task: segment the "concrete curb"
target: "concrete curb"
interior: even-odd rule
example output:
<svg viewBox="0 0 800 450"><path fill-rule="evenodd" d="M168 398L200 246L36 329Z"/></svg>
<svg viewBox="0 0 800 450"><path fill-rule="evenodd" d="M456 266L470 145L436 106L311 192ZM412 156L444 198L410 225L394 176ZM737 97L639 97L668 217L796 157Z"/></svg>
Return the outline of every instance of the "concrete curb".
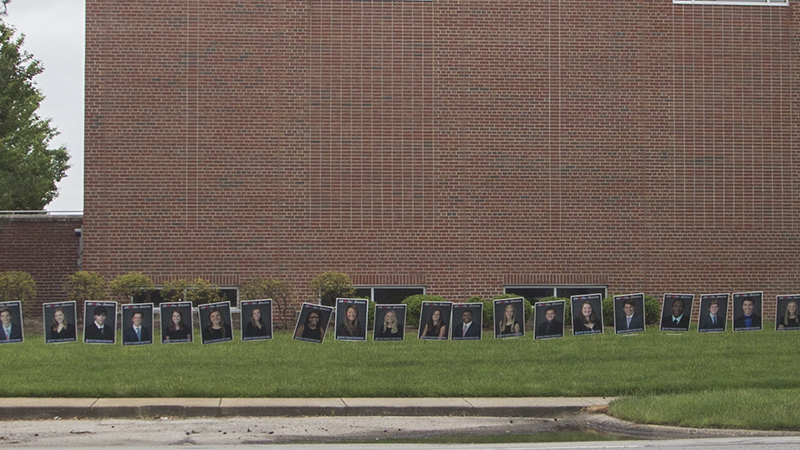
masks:
<svg viewBox="0 0 800 450"><path fill-rule="evenodd" d="M613 398L585 398L311 398L301 399L241 398L119 398L111 399L7 398L0 400L0 420L71 418L146 418L172 416L179 417L226 417L249 416L284 417L303 416L467 416L544 418L561 417L578 413L587 408L605 407Z"/></svg>
<svg viewBox="0 0 800 450"><path fill-rule="evenodd" d="M676 439L754 437L789 436L799 436L800 432L759 430L690 428L684 427L660 425L639 424L622 420L602 414L585 414L580 417L585 421L582 425L600 432L642 439Z"/></svg>

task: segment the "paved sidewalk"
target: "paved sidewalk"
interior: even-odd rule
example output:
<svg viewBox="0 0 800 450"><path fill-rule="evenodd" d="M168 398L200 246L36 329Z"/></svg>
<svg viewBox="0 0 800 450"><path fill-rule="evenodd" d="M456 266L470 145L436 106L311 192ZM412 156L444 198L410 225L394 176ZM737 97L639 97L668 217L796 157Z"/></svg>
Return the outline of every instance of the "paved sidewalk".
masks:
<svg viewBox="0 0 800 450"><path fill-rule="evenodd" d="M146 418L171 416L175 417L298 416L467 416L544 418L561 417L587 410L604 409L613 398L584 397L578 398L530 398L304 398L139 398L0 398L0 420L21 419L84 418Z"/></svg>

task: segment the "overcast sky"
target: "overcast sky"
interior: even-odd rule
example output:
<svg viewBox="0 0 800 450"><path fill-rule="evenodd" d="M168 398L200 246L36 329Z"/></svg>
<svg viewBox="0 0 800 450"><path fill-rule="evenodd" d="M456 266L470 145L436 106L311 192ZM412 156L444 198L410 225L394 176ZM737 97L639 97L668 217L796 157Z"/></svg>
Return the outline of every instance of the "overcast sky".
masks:
<svg viewBox="0 0 800 450"><path fill-rule="evenodd" d="M50 144L50 149L65 144L71 156L70 163L72 167L59 185L59 196L45 208L50 211L83 211L84 81L84 60L85 0L13 0L8 5L8 14L0 19L14 27L17 32L25 35L24 48L43 64L45 71L33 80L45 97L38 112L40 117L52 119L51 123L60 133Z"/></svg>

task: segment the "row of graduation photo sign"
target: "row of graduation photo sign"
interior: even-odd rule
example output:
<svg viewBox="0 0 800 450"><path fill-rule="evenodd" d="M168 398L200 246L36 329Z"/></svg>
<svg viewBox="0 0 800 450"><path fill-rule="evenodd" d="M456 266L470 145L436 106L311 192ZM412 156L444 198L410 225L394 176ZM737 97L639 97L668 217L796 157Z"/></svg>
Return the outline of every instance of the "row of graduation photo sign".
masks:
<svg viewBox="0 0 800 450"><path fill-rule="evenodd" d="M368 301L363 299L340 299L335 308L311 303L302 303L293 337L297 340L320 343L324 340L335 309L334 335L336 340L365 341L367 337ZM483 303L422 302L418 338L433 340L480 340L483 336ZM762 330L762 292L701 294L697 332L726 332L729 305L732 298L733 331ZM102 301L87 301L84 306L83 339L84 343L115 344L117 336L118 303ZM160 303L160 339L162 343L185 343L195 341L192 302ZM141 345L154 343L154 305L150 303L121 305L122 345ZM58 302L43 304L45 343L73 342L77 340L76 302ZM202 344L220 343L233 340L231 302L221 302L198 306ZM272 300L241 301L241 338L244 342L272 339ZM602 294L571 296L572 333L577 336L603 333ZM523 298L493 300L494 338L524 337L526 317ZM614 329L616 334L636 333L645 331L644 293L613 296ZM405 338L406 304L377 304L375 308L373 335L374 341L401 341ZM565 335L565 300L535 303L534 308L533 334L535 339L559 338ZM687 332L692 318L694 294L665 294L662 302L660 327L661 331ZM23 341L21 302L0 302L0 343L17 343ZM776 302L775 329L779 331L800 329L798 306L800 295L779 295Z"/></svg>

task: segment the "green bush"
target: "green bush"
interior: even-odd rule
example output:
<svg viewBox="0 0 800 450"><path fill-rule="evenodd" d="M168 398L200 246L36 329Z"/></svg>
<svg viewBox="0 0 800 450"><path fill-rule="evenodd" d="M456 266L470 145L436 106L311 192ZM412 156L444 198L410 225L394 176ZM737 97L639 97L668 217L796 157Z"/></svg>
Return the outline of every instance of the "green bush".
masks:
<svg viewBox="0 0 800 450"><path fill-rule="evenodd" d="M127 303L132 301L133 297L143 292L148 293L154 289L154 284L148 276L140 272L130 272L113 279L109 284L111 294L119 299L121 303Z"/></svg>
<svg viewBox="0 0 800 450"><path fill-rule="evenodd" d="M86 301L102 301L106 300L107 288L106 280L98 273L86 271L79 271L68 277L63 287L66 293L66 297L68 301L76 301L79 305Z"/></svg>
<svg viewBox="0 0 800 450"><path fill-rule="evenodd" d="M343 273L333 272L326 272L316 275L309 286L313 296L320 299L322 305L331 306L335 306L336 298L352 298L355 292L355 289L349 276Z"/></svg>
<svg viewBox="0 0 800 450"><path fill-rule="evenodd" d="M423 301L434 302L446 302L447 300L440 296L423 294L417 294L406 298L402 303L407 305L406 318L406 326L413 327L419 327L419 321L421 313L421 309Z"/></svg>
<svg viewBox="0 0 800 450"><path fill-rule="evenodd" d="M193 280L179 279L164 284L162 291L163 302L167 302L190 301L195 307L202 304L214 303L224 301L221 291L218 286L203 278L198 278Z"/></svg>
<svg viewBox="0 0 800 450"><path fill-rule="evenodd" d="M20 271L8 271L6 272L0 272L0 301L4 302L15 301L20 301L23 312L23 314L30 313L34 305L36 298L36 284L33 278L29 273Z"/></svg>

